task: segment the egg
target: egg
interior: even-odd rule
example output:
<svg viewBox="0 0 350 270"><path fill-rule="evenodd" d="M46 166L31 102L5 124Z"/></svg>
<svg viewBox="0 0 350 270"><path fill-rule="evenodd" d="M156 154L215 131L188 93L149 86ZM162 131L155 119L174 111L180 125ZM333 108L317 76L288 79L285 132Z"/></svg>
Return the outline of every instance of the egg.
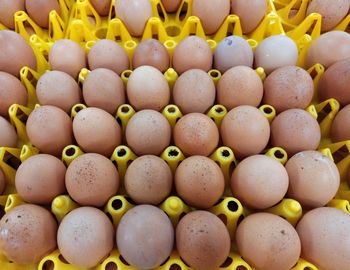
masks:
<svg viewBox="0 0 350 270"><path fill-rule="evenodd" d="M290 181L287 196L296 200L303 206L307 208L315 208L324 206L333 199L337 192L340 184L340 176L336 165L331 159L319 152L315 151L304 151L296 154L290 158L286 164L286 169L288 173Z"/></svg>
<svg viewBox="0 0 350 270"><path fill-rule="evenodd" d="M275 70L268 76L264 82L264 95L263 102L266 104L272 105L276 110L278 112L284 111L288 109L297 108L304 109L311 103L314 93L314 86L312 78L308 72L303 69L299 67L293 66L285 66Z"/></svg>
<svg viewBox="0 0 350 270"><path fill-rule="evenodd" d="M40 26L44 28L48 28L49 26L49 15L52 10L54 10L60 15L61 10L59 2L56 0L26 0L25 2L26 10L31 19L32 19Z"/></svg>
<svg viewBox="0 0 350 270"><path fill-rule="evenodd" d="M30 157L23 162L18 168L16 172L15 183L16 189L20 197L27 202L37 204L44 204L49 205L55 197L65 192L65 178L66 168L62 161L53 156L45 154L39 154Z"/></svg>
<svg viewBox="0 0 350 270"><path fill-rule="evenodd" d="M270 135L270 126L268 121L260 110L254 107L247 105L243 105L235 108L228 112L228 113L224 118L221 125L221 135L223 142L223 144L231 148L234 152L236 157L241 159L251 155L259 154L267 145Z"/></svg>
<svg viewBox="0 0 350 270"><path fill-rule="evenodd" d="M3 194L4 190L5 192L6 184L6 177L2 170L0 168L0 194Z"/></svg>
<svg viewBox="0 0 350 270"><path fill-rule="evenodd" d="M232 0L231 8L231 12L239 17L243 33L246 34L250 33L256 29L265 16L267 9L268 5L267 0L256 0L252 1L240 0Z"/></svg>
<svg viewBox="0 0 350 270"><path fill-rule="evenodd" d="M231 243L229 234L223 222L218 217L211 213L206 211L194 211L187 214L181 219L176 228L176 246L180 256L189 266L195 270L201 270L218 269L225 261L229 255Z"/></svg>
<svg viewBox="0 0 350 270"><path fill-rule="evenodd" d="M56 249L56 242L57 224L54 218L50 212L44 208L33 204L24 204L16 207L11 210L2 217L0 221L0 249L5 256L11 261L18 264L37 264L45 256L49 254Z"/></svg>
<svg viewBox="0 0 350 270"><path fill-rule="evenodd" d="M189 36L181 41L175 48L172 61L173 66L176 71L180 74L190 69L201 69L205 71L211 70L213 57L211 49L207 42L203 38L196 36Z"/></svg>
<svg viewBox="0 0 350 270"><path fill-rule="evenodd" d="M124 84L120 77L114 72L110 70L103 68L98 68L90 72L85 79L83 85L83 94L84 100L87 105L91 107L96 107L104 110L113 115L115 114L119 106L126 102Z"/></svg>
<svg viewBox="0 0 350 270"><path fill-rule="evenodd" d="M130 265L135 267L138 269L153 269L160 266L170 255L172 251L174 243L174 230L171 221L165 213L157 207L149 205L139 205L127 211L121 219L117 229L117 237L116 235L118 249L122 256Z"/></svg>
<svg viewBox="0 0 350 270"><path fill-rule="evenodd" d="M127 143L137 155L144 155L149 154L156 155L160 155L165 148L169 146L171 137L171 128L169 123L165 117L160 113L156 111L152 110L142 110L133 115L129 121L126 127L126 134L125 134Z"/></svg>
<svg viewBox="0 0 350 270"><path fill-rule="evenodd" d="M336 27L347 14L348 14L350 6L350 0L314 0L309 3L307 10L306 15L310 15L312 13L318 13L322 15L322 22L321 31L327 31L331 30Z"/></svg>
<svg viewBox="0 0 350 270"><path fill-rule="evenodd" d="M139 43L134 52L132 60L132 64L134 68L138 68L138 67L146 65L155 67L162 72L164 72L168 69L170 65L170 61L168 52L165 46L156 39L147 39Z"/></svg>
<svg viewBox="0 0 350 270"><path fill-rule="evenodd" d="M99 68L104 68L109 69L113 71L119 75L125 70L129 69L129 59L124 49L117 43L111 40L103 39L96 42L91 48L88 54L88 60L89 68L92 70Z"/></svg>
<svg viewBox="0 0 350 270"><path fill-rule="evenodd" d="M327 68L336 62L343 60L350 57L350 34L346 32L340 31L332 31L323 34L313 41L309 47L305 59L307 69L317 63L321 64Z"/></svg>
<svg viewBox="0 0 350 270"><path fill-rule="evenodd" d="M225 179L220 167L212 160L210 158L202 156L192 156L187 158L180 163L176 170L175 177L175 183L177 194L190 206L199 209L207 209L211 207L220 199L223 194L225 186Z"/></svg>
<svg viewBox="0 0 350 270"><path fill-rule="evenodd" d="M258 107L261 102L264 93L263 84L261 79L257 73L251 68L246 66L237 66L229 69L223 74L217 85L217 102L225 106L229 110L241 105L250 105L256 107Z"/></svg>
<svg viewBox="0 0 350 270"><path fill-rule="evenodd" d="M198 155L209 156L215 149L218 145L219 141L219 131L216 125L212 119L205 115L200 113L191 113L182 117L176 124L173 132L175 144L179 147L186 156Z"/></svg>
<svg viewBox="0 0 350 270"><path fill-rule="evenodd" d="M130 34L134 36L140 36L142 35L147 22L149 18L153 16L152 6L149 0L116 0L115 7L116 17L122 20Z"/></svg>
<svg viewBox="0 0 350 270"><path fill-rule="evenodd" d="M134 160L127 168L124 180L124 185L127 193L131 198L134 201L138 204L150 204L157 205L167 198L172 189L173 176L169 166L163 159L153 155L144 155Z"/></svg>
<svg viewBox="0 0 350 270"><path fill-rule="evenodd" d="M52 46L49 53L49 62L51 66L52 70L56 70L64 72L71 76L75 79L77 79L81 69L86 67L86 58L84 49L77 43L71 40L65 39L61 39L56 41Z"/></svg>
<svg viewBox="0 0 350 270"><path fill-rule="evenodd" d="M38 81L36 87L36 93L39 103L43 105L52 105L62 109L67 113L70 113L72 107L76 104L81 103L82 100L81 95L81 90L78 84L72 77L65 73L60 71L48 71L41 76Z"/></svg>
<svg viewBox="0 0 350 270"><path fill-rule="evenodd" d="M17 11L24 11L25 9L25 0L0 0L0 23L14 31L15 28L14 15Z"/></svg>
<svg viewBox="0 0 350 270"><path fill-rule="evenodd" d="M290 109L281 113L275 118L271 124L271 142L273 146L278 146L283 148L290 156L302 151L309 150L316 150L320 143L321 135L320 127L316 119L313 118L310 113L300 109Z"/></svg>
<svg viewBox="0 0 350 270"><path fill-rule="evenodd" d="M36 58L32 48L30 46L22 36L15 32L7 30L0 30L0 70L11 74L19 78L19 72L22 67L27 66L32 69L36 71L37 65Z"/></svg>
<svg viewBox="0 0 350 270"><path fill-rule="evenodd" d="M65 182L67 190L72 199L82 205L100 207L106 204L109 198L117 194L119 186L119 177L117 169L109 159L99 154L93 153L86 153L74 159L73 161L68 167L65 177Z"/></svg>
<svg viewBox="0 0 350 270"><path fill-rule="evenodd" d="M105 156L110 157L117 146L120 145L122 136L121 132L121 128L115 118L107 112L101 109L93 107L89 107L78 112L73 121L73 130L74 136L79 146L86 152L92 152L100 154Z"/></svg>
<svg viewBox="0 0 350 270"><path fill-rule="evenodd" d="M229 69L236 66L244 66L253 67L253 61L254 57L253 52L251 47L247 41L241 37L237 36L230 36L223 39L217 46L215 50L214 57L214 68L218 70L222 73L226 72Z"/></svg>
<svg viewBox="0 0 350 270"><path fill-rule="evenodd" d="M298 49L295 43L292 39L287 36L283 35L274 35L276 36L271 36L263 40L257 47L255 53L255 68L260 67L264 68L266 74L269 74L276 69L281 67L288 66L294 66L297 64L298 56Z"/></svg>
<svg viewBox="0 0 350 270"><path fill-rule="evenodd" d="M344 106L350 103L350 59L346 59L335 63L328 68L322 76L319 82L318 87L318 96L321 101L326 100L330 98L335 98L340 104L340 105Z"/></svg>
<svg viewBox="0 0 350 270"><path fill-rule="evenodd" d="M176 12L180 6L180 5L182 2L182 0L161 0L161 2L163 6L167 12Z"/></svg>
<svg viewBox="0 0 350 270"><path fill-rule="evenodd" d="M241 161L234 170L231 179L231 189L233 196L239 200L245 206L256 209L265 209L273 206L283 199L287 191L289 182L287 172L283 165L278 161L271 157L263 155L253 155Z"/></svg>
<svg viewBox="0 0 350 270"><path fill-rule="evenodd" d="M209 74L199 69L191 69L181 74L178 79L177 79L173 88L173 95L174 103L180 108L181 112L185 114L194 112L203 113L207 112L208 109L214 105L216 93L215 85Z"/></svg>
<svg viewBox="0 0 350 270"><path fill-rule="evenodd" d="M350 225L350 215L338 209L327 207L323 207L312 210L306 213L299 222L296 228L300 238L302 247L302 251L301 256L306 260L314 264L319 269L329 270L340 269L346 270L350 264L350 259L348 255L350 251L350 236L348 232L348 229Z"/></svg>
<svg viewBox="0 0 350 270"><path fill-rule="evenodd" d="M80 207L69 212L62 220L58 229L57 238L58 247L60 252L69 263L82 268L88 268L97 266L111 251L114 243L113 239L115 235L113 225L106 215L100 210L92 207Z"/></svg>
<svg viewBox="0 0 350 270"><path fill-rule="evenodd" d="M65 146L72 144L73 140L72 122L68 115L62 110L56 107L50 105L46 105L34 109L27 119L26 126L26 131L28 136L31 143L41 151L39 152L50 154L56 156L61 156L62 151Z"/></svg>
<svg viewBox="0 0 350 270"><path fill-rule="evenodd" d="M162 110L169 103L170 97L170 89L167 81L162 73L157 69L151 66L142 66L135 69L131 74L128 80L127 87L127 96L130 103L137 111L146 109L150 109L158 111Z"/></svg>
<svg viewBox="0 0 350 270"><path fill-rule="evenodd" d="M99 15L104 16L108 16L110 10L111 4L111 0L90 0L90 2L94 8L98 13Z"/></svg>
<svg viewBox="0 0 350 270"><path fill-rule="evenodd" d="M260 270L290 270L297 262L301 252L301 243L296 231L290 223L281 217L268 213L255 213L245 218L238 226L236 233L236 240L238 249L241 256L253 267Z"/></svg>
<svg viewBox="0 0 350 270"><path fill-rule="evenodd" d="M0 131L1 129L0 136L0 147L8 147L15 148L17 144L17 136L15 128L7 121L5 117L0 116Z"/></svg>
<svg viewBox="0 0 350 270"><path fill-rule="evenodd" d="M192 7L192 16L196 16L200 19L205 32L208 35L214 34L219 28L229 14L230 12L230 0L219 0L215 1L207 0L193 0ZM215 10L215 12L211 11Z"/></svg>
<svg viewBox="0 0 350 270"><path fill-rule="evenodd" d="M332 123L330 137L332 138L333 142L337 142L341 141L350 140L350 104L340 110L336 115Z"/></svg>

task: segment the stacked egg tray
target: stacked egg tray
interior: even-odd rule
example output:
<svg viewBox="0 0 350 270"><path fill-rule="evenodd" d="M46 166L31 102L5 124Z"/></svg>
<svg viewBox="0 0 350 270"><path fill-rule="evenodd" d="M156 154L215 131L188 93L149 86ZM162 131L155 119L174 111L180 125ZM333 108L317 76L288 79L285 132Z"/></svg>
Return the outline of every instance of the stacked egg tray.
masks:
<svg viewBox="0 0 350 270"><path fill-rule="evenodd" d="M57 40L67 38L80 43L87 52L97 40L105 38L113 40L125 48L131 62L133 53L138 43L146 39L155 38L165 45L171 59L176 44L189 35L196 35L206 39L214 52L217 43L227 36L232 35L241 36L247 40L253 49L265 38L277 34L284 34L290 37L296 42L299 51L298 66L304 67L305 53L311 42L321 34L321 15L313 13L305 17L307 7L309 0L268 0L268 12L258 27L250 35L243 35L239 18L235 15L229 15L215 34L206 36L199 18L191 15L192 0L183 0L177 12L168 15L159 0L151 0L155 17L149 18L142 36L136 38L131 35L121 20L115 18L113 0L108 17L100 17L88 0L60 0L61 16L52 10L49 16L49 29L41 29L23 10L15 13L15 31L22 35L32 47L37 58L38 67L36 71L26 67L21 68L20 77L28 92L29 97L27 106L13 104L9 110L10 121L16 128L19 140L17 148L0 147L0 167L4 173L8 182L4 195L0 196L0 203L6 213L16 206L24 203L16 193L14 186L16 170L20 163L39 152L27 139L25 124L28 116L38 103L35 93L36 82L43 73L49 69L48 54L51 45ZM337 196L328 205L350 213L350 189L345 179L350 160L350 141L333 143L329 137L330 128L333 120L340 108L338 101L331 99L318 103L317 93L312 102L306 110L320 123L322 137L319 151L334 160L340 172L341 184ZM222 199L209 210L224 220L232 238L237 224L250 210L244 208L240 202L227 191ZM57 250L47 256L37 265L18 265L10 261L0 254L0 269L15 270L74 270L83 269L68 264ZM302 206L294 199L283 199L279 204L265 211L279 215L295 225L302 216ZM116 226L125 212L135 205L127 196L120 194L111 198L103 209L111 218ZM228 184L232 170L238 162L230 148L221 145L210 157L220 165ZM178 196L169 196L159 207L166 212L174 225L186 213L192 210ZM122 179L128 164L137 157L127 145L120 145L114 151L111 159L117 167ZM51 210L59 222L70 211L79 206L67 195L60 195L53 200ZM133 269L115 249L95 270ZM220 269L245 270L253 270L234 249ZM185 158L180 149L175 146L169 146L161 155L174 172L178 164ZM174 250L169 259L158 268L165 270L191 269ZM128 121L135 112L131 105L125 104L119 107L116 116L124 131ZM68 166L75 158L84 153L77 145L69 145L63 150L62 161ZM170 104L162 112L172 126L183 116L177 106ZM224 106L216 104L207 113L218 126L227 112ZM265 150L266 155L273 157L284 164L288 161L287 153L281 148L275 147ZM315 90L324 69L323 65L317 64L308 70L314 81ZM272 106L266 104L259 108L271 123L277 113ZM315 266L301 258L292 270L318 270ZM170 68L164 74L171 88L178 76L175 70ZM350 14L334 30L347 31L350 23ZM218 70L210 70L208 73L216 84L222 75ZM78 111L86 107L84 104L77 104L71 109L72 119ZM79 75L79 84L83 82L90 70L82 69ZM133 70L126 70L120 75L125 84ZM259 67L256 71L263 80L266 76L263 69ZM292 9L296 12L293 18L287 17ZM0 30L7 28L0 24Z"/></svg>

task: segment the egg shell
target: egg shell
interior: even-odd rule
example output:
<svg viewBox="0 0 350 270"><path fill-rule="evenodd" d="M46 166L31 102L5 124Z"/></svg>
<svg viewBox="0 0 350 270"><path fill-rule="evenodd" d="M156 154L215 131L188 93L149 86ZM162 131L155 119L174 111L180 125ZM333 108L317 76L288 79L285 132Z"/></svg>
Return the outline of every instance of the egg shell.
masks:
<svg viewBox="0 0 350 270"><path fill-rule="evenodd" d="M302 246L302 251L301 256L315 265L319 269L330 270L337 269L347 270L350 264L350 259L348 255L350 251L350 237L348 229L350 225L350 215L336 208L322 207L310 211L305 214L299 222L296 228L300 238Z"/></svg>
<svg viewBox="0 0 350 270"><path fill-rule="evenodd" d="M84 100L87 105L91 107L96 107L104 110L113 115L115 114L119 106L125 103L125 91L123 82L119 76L114 72L110 70L103 68L97 68L99 69L92 70L85 79L83 85L83 94Z"/></svg>
<svg viewBox="0 0 350 270"><path fill-rule="evenodd" d="M21 198L27 202L35 204L45 204L49 205L55 197L65 192L65 178L66 168L62 161L53 156L45 154L39 154L30 157L23 162L18 168L16 172L15 183L16 189Z"/></svg>
<svg viewBox="0 0 350 270"><path fill-rule="evenodd" d="M155 206L147 205L138 205L126 212L120 220L117 231L117 242L118 250L126 261L131 265L139 269L153 269L160 266L170 255L172 251L174 243L174 230L169 218L164 212Z"/></svg>
<svg viewBox="0 0 350 270"><path fill-rule="evenodd" d="M176 12L180 6L180 5L182 2L182 0L161 0L161 2L163 6L167 12Z"/></svg>
<svg viewBox="0 0 350 270"><path fill-rule="evenodd" d="M0 116L0 131L1 129L0 136L0 147L8 147L15 148L17 144L17 136L15 128L7 121L4 117Z"/></svg>
<svg viewBox="0 0 350 270"><path fill-rule="evenodd" d="M221 264L226 260L228 255L229 255L231 243L229 234L224 224L218 217L211 213L206 211L194 211L187 214L181 219L176 228L176 246L180 256L190 267L196 270L205 270L218 269Z"/></svg>
<svg viewBox="0 0 350 270"><path fill-rule="evenodd" d="M1 23L5 26L13 30L15 29L14 14L18 11L25 10L25 0L0 0L0 23Z"/></svg>
<svg viewBox="0 0 350 270"><path fill-rule="evenodd" d="M69 263L79 267L86 268L94 267L108 256L113 247L115 231L112 224L104 212L98 209L91 207L81 207L73 210L64 217L59 226L57 236L58 247L62 255Z"/></svg>
<svg viewBox="0 0 350 270"><path fill-rule="evenodd" d="M348 140L350 140L350 104L349 104L339 111L333 121L331 128L331 132L330 134L333 141L336 142Z"/></svg>
<svg viewBox="0 0 350 270"><path fill-rule="evenodd" d="M164 160L154 155L146 155L136 158L128 167L124 179L124 185L127 193L131 198L134 201L138 204L148 204L159 205L170 193L172 188L173 178L170 168Z"/></svg>
<svg viewBox="0 0 350 270"><path fill-rule="evenodd" d="M90 2L93 6L96 11L97 11L99 15L104 16L108 16L110 10L111 4L111 0L90 0Z"/></svg>
<svg viewBox="0 0 350 270"><path fill-rule="evenodd" d="M6 179L5 175L1 169L0 170L0 194L3 194L4 190L5 192L6 184Z"/></svg>
<svg viewBox="0 0 350 270"><path fill-rule="evenodd" d="M49 254L56 249L56 245L57 223L49 211L42 207L31 204L24 204L14 208L3 216L0 221L0 249L8 259L17 264L37 264L45 256Z"/></svg>
<svg viewBox="0 0 350 270"><path fill-rule="evenodd" d="M236 233L236 241L240 255L253 267L260 270L290 270L297 262L301 252L301 244L297 232L289 222L279 216L268 213L256 213L248 216L239 224Z"/></svg>
<svg viewBox="0 0 350 270"><path fill-rule="evenodd" d="M194 156L187 158L180 163L176 170L175 177L175 183L177 194L189 205L198 209L207 209L215 204L223 194L225 186L225 180L220 167L215 162L208 158L203 156Z"/></svg>
<svg viewBox="0 0 350 270"><path fill-rule="evenodd" d="M260 104L263 97L264 90L262 81L258 74L250 67L242 66L237 66L231 68L224 73L219 81L217 85L217 102L225 106L227 110L231 110L235 107L242 105L250 105L256 107Z"/></svg>
<svg viewBox="0 0 350 270"><path fill-rule="evenodd" d="M61 156L62 151L65 146L72 144L73 140L72 122L68 115L62 110L56 107L49 105L45 105L37 108L32 111L27 120L26 125L26 131L28 136L31 143L41 151L39 152L50 154L56 156Z"/></svg>
<svg viewBox="0 0 350 270"><path fill-rule="evenodd" d="M241 37L237 36L230 36L223 39L217 46L215 50L214 57L214 68L218 70L222 73L226 72L229 69L236 66L245 66L252 67L253 65L254 55L251 47L247 41Z"/></svg>
<svg viewBox="0 0 350 270"><path fill-rule="evenodd" d="M105 39L101 39L94 44L91 48L88 54L88 60L89 68L92 70L99 68L104 68L109 69L115 72L119 75L125 70L129 69L129 60L127 55L124 49L117 43L111 40Z"/></svg>
<svg viewBox="0 0 350 270"><path fill-rule="evenodd" d="M196 112L200 113L204 113L213 105L215 101L216 91L214 82L208 74L202 70L198 69L192 69L185 72L179 76L175 83L173 90L173 95L174 103L180 108L181 112L185 114L190 113Z"/></svg>
<svg viewBox="0 0 350 270"><path fill-rule="evenodd" d="M55 10L58 14L59 16L61 11L60 6L57 0L26 0L25 2L26 10L30 17L32 19L40 26L44 28L48 28L49 26L49 15L52 10Z"/></svg>

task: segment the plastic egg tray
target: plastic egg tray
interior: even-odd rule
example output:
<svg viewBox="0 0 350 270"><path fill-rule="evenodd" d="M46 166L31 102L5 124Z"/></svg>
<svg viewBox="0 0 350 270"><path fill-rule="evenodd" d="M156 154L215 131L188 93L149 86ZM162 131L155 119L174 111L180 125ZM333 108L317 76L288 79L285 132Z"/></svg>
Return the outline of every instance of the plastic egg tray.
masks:
<svg viewBox="0 0 350 270"><path fill-rule="evenodd" d="M9 113L11 122L16 128L19 139L18 148L0 148L0 167L6 176L8 183L4 195L0 196L0 204L6 212L16 206L24 203L16 193L14 186L15 172L21 162L40 151L31 145L26 134L25 124L28 116L38 103L35 93L35 88L38 78L49 68L48 53L53 42L59 39L66 38L79 42L87 52L97 40L104 38L114 40L124 47L131 61L134 50L140 41L151 38L157 39L165 45L171 58L176 44L189 35L196 35L206 39L214 52L217 43L227 36L232 35L241 36L247 40L253 49L265 38L277 34L284 34L292 38L297 44L299 51L298 65L304 67L306 50L312 41L321 34L321 15L313 13L306 17L307 4L312 0L269 0L267 14L257 28L249 35L243 36L239 18L235 15L229 15L214 35L206 36L199 18L191 15L192 0L183 0L177 12L173 14L167 14L160 0L151 0L154 17L150 18L141 37L133 37L121 21L115 17L113 0L108 17L100 17L88 0L59 0L61 8L61 17L53 10L49 16L49 29L42 29L23 11L15 13L15 31L21 34L31 45L37 58L38 68L35 72L27 67L21 68L20 77L28 92L29 97L27 107L15 104L10 107ZM350 213L350 188L344 179L350 162L350 141L332 143L329 133L332 122L340 107L336 99L330 99L318 104L317 93L307 110L320 123L322 138L319 151L323 153L334 160L339 170L342 182L336 197L328 205ZM237 223L251 211L245 208L227 191L222 199L209 210L222 218L233 238ZM18 265L8 260L0 253L0 269L13 270L86 270L68 264L57 250L43 259L38 265ZM291 199L283 199L279 204L265 211L279 215L295 225L302 216L302 209L300 203ZM115 195L105 205L104 210L116 226L125 212L135 205L126 195ZM159 207L166 212L175 226L183 215L192 210L179 197L170 196ZM230 174L237 163L232 149L222 145L210 157L220 165L228 184ZM122 179L128 165L137 156L125 145L119 145L110 158L116 166ZM79 206L67 195L60 195L53 200L51 210L59 222L70 211ZM135 269L122 258L116 249L102 263L95 270L124 270ZM220 269L241 270L253 270L250 266L240 257L233 246L232 252ZM180 149L175 146L169 146L161 155L174 172L178 164L185 158ZM174 251L166 262L157 269L163 270L184 270L191 269ZM125 104L119 107L115 117L122 127L124 131L128 121L136 111L129 105ZM62 157L63 162L68 165L83 152L77 145L69 145L63 150ZM176 105L169 104L162 112L173 127L182 114ZM210 109L207 114L219 126L227 111L224 106L217 104ZM264 151L285 165L288 158L283 148L275 147ZM317 64L308 70L314 81L315 89L324 70L323 65ZM292 270L317 270L317 268L301 258ZM273 107L267 104L259 107L271 123L276 114ZM175 70L170 68L164 74L171 87L178 77ZM334 29L344 31L349 31L350 14ZM209 70L209 74L215 83L220 79L221 73L217 70ZM84 108L85 104L77 104L72 108L71 117L73 118L79 110ZM83 68L78 76L81 84L90 71ZM125 70L121 76L125 84L133 70ZM266 76L263 69L259 67L256 71L263 80ZM294 17L289 18L289 12L296 9ZM28 31L29 25L35 34L31 35ZM0 30L7 28L0 24Z"/></svg>

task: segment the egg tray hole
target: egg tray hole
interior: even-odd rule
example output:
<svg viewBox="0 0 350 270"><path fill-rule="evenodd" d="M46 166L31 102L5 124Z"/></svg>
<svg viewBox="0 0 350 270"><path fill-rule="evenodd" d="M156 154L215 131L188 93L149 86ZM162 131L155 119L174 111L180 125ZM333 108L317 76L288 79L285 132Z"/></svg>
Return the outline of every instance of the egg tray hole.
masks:
<svg viewBox="0 0 350 270"><path fill-rule="evenodd" d="M332 110L331 106L329 103L319 112L318 113L317 121L320 123L323 121Z"/></svg>
<svg viewBox="0 0 350 270"><path fill-rule="evenodd" d="M179 153L176 149L172 149L168 152L168 156L171 158L175 158L178 157Z"/></svg>
<svg viewBox="0 0 350 270"><path fill-rule="evenodd" d="M52 260L48 260L43 264L42 269L43 270L53 270L55 269L55 265L53 261Z"/></svg>
<svg viewBox="0 0 350 270"><path fill-rule="evenodd" d="M272 113L274 111L269 107L264 107L263 109L264 113L268 115Z"/></svg>
<svg viewBox="0 0 350 270"><path fill-rule="evenodd" d="M76 153L76 151L74 147L72 147L68 148L65 152L65 154L69 157L71 157L75 155Z"/></svg>
<svg viewBox="0 0 350 270"><path fill-rule="evenodd" d="M274 156L278 159L283 159L285 157L284 153L279 150L277 150L274 152Z"/></svg>
<svg viewBox="0 0 350 270"><path fill-rule="evenodd" d="M105 270L118 270L118 266L113 262L110 262L105 266Z"/></svg>

